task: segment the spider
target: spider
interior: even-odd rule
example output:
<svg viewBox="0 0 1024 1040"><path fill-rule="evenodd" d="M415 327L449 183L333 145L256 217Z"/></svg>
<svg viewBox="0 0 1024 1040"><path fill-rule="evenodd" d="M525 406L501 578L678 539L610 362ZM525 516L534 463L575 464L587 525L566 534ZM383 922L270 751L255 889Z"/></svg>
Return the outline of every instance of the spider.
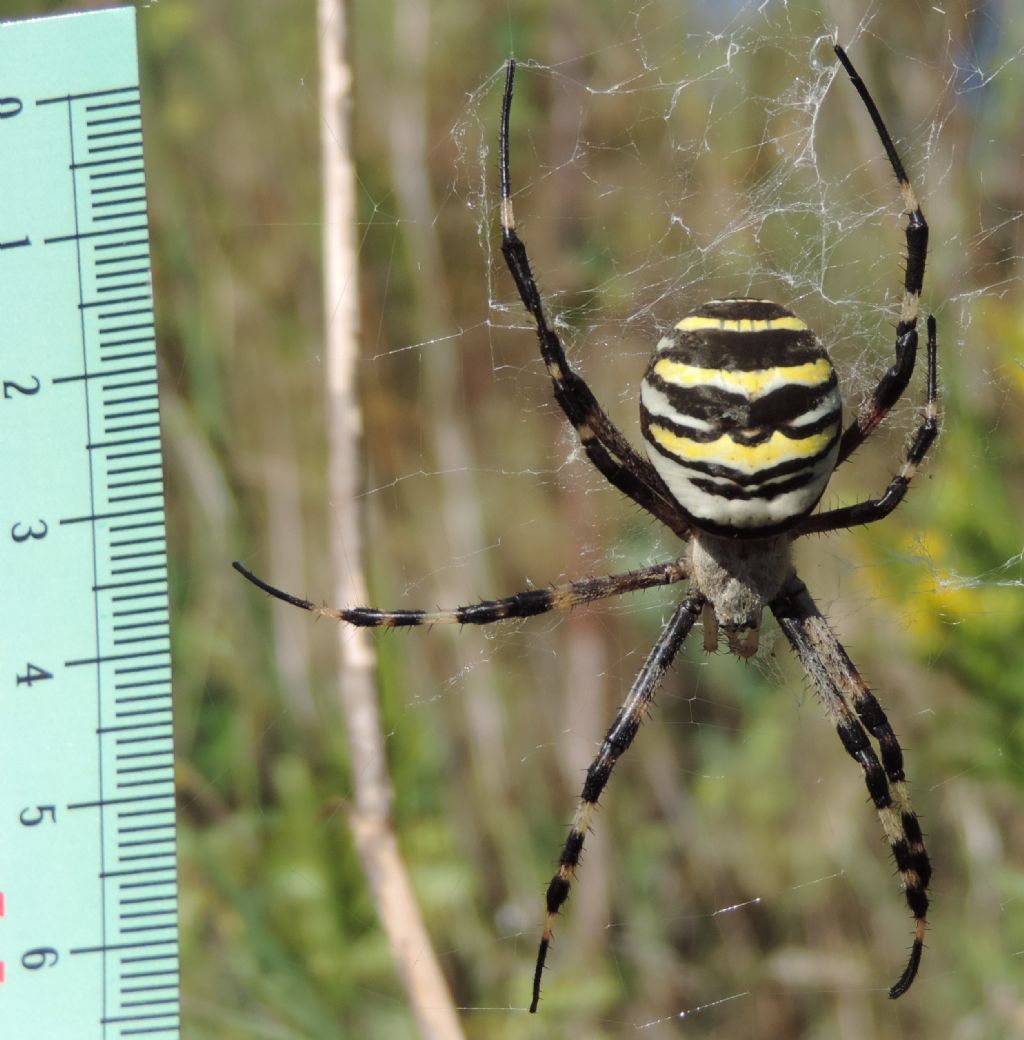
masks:
<svg viewBox="0 0 1024 1040"><path fill-rule="evenodd" d="M748 298L713 299L681 319L657 345L641 385L641 426L648 458L638 453L607 416L584 379L572 369L545 308L513 216L508 134L516 63L508 61L500 122L500 213L503 257L535 329L556 400L577 434L588 459L609 482L680 537L686 545L679 558L621 574L592 578L447 610L428 611L322 607L269 585L236 562L233 567L268 594L315 614L369 627L490 623L540 614L642 589L689 581L688 595L674 609L592 761L546 899L546 914L534 972L530 1012L538 1007L543 972L556 917L567 900L596 806L617 761L628 750L667 670L698 618L703 621L704 649L716 651L721 630L732 653L746 659L756 652L763 609L771 610L811 681L847 753L858 763L894 858L914 922L913 942L905 968L888 992L893 999L907 992L919 969L926 929L931 868L920 825L910 801L901 748L886 715L792 567L791 544L805 535L826 533L881 521L899 505L938 431L935 318L927 318L927 398L898 472L878 498L813 513L835 468L850 459L901 398L913 374L918 344L917 326L929 230L905 170L875 103L842 47L834 51L867 110L897 181L905 208L906 267L893 363L845 427L835 371L824 345L790 309L765 300Z"/></svg>

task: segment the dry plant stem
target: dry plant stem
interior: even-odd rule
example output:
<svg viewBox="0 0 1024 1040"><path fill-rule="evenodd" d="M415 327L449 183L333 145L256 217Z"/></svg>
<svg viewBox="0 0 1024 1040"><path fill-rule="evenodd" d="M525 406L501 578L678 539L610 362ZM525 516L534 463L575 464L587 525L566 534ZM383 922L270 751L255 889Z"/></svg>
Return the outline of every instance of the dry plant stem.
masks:
<svg viewBox="0 0 1024 1040"><path fill-rule="evenodd" d="M365 602L366 596L361 566L362 550L357 452L362 428L354 384L358 339L358 301L355 182L351 150L351 72L346 51L348 4L334 0L318 0L318 35L320 51L321 146L324 201L324 284L328 411L330 514L329 542L334 552L335 596L338 602ZM354 841L421 1036L446 1040L462 1035L448 988L433 951L401 856L390 820L391 786L387 773L375 680L375 658L369 633L338 626L340 660L339 693L347 731L353 782L353 798L349 819Z"/></svg>

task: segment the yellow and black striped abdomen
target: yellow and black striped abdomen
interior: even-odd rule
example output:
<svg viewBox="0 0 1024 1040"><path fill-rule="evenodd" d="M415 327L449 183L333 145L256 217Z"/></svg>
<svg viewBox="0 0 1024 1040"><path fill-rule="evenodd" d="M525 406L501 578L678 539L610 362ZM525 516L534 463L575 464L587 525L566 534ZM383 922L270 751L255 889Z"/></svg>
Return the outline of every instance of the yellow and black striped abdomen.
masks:
<svg viewBox="0 0 1024 1040"><path fill-rule="evenodd" d="M651 462L697 527L716 534L767 535L780 532L815 507L835 466L841 430L841 401L835 372L824 346L790 310L766 300L733 299L710 301L686 317L659 344L642 383L641 424Z"/></svg>

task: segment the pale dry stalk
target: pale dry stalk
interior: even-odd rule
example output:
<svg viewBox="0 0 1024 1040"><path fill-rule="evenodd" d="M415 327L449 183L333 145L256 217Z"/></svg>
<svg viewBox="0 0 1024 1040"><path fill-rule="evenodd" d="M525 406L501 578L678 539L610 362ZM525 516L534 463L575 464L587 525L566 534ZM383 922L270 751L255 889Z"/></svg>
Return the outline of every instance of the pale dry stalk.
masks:
<svg viewBox="0 0 1024 1040"><path fill-rule="evenodd" d="M322 167L324 202L324 284L328 411L330 518L329 540L334 556L334 599L340 603L365 603L367 599L362 571L362 518L358 507L361 418L356 396L355 375L359 337L355 178L351 148L351 71L346 54L347 3L336 0L318 0ZM349 819L353 838L421 1037L433 1040L458 1040L462 1034L451 996L428 937L389 817L392 792L387 770L375 678L375 657L368 631L338 626L340 660L339 693L351 760L353 796Z"/></svg>

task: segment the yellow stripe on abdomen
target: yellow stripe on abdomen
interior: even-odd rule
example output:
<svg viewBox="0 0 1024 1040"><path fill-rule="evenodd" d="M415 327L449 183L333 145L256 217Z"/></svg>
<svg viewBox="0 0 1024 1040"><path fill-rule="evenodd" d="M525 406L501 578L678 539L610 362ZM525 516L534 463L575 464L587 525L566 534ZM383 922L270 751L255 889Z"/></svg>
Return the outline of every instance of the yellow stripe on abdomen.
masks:
<svg viewBox="0 0 1024 1040"><path fill-rule="evenodd" d="M695 315L691 315L682 319L675 325L675 329L686 332L713 330L743 333L753 333L778 330L787 331L803 331L807 329L806 324L798 318L792 315L757 319L746 318L734 319ZM756 302L754 301L734 301L738 302Z"/></svg>
<svg viewBox="0 0 1024 1040"><path fill-rule="evenodd" d="M704 462L726 466L749 475L788 461L813 457L824 451L837 434L839 426L833 425L817 434L804 438L790 438L777 429L767 441L753 445L740 444L727 434L709 442L699 442L677 434L655 422L648 426L650 437L661 447L681 461Z"/></svg>
<svg viewBox="0 0 1024 1040"><path fill-rule="evenodd" d="M744 371L719 368L702 368L667 358L656 360L652 373L668 384L683 388L705 386L719 387L727 391L743 393L749 398L758 397L786 385L813 386L826 383L832 376L833 368L828 358L823 358L797 365Z"/></svg>

